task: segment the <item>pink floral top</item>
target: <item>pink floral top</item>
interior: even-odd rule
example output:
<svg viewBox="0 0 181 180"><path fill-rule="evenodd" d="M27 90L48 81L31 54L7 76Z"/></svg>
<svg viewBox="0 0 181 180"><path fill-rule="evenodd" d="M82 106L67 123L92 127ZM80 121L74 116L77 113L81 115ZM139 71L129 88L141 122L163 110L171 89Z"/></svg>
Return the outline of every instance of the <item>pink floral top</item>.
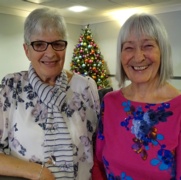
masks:
<svg viewBox="0 0 181 180"><path fill-rule="evenodd" d="M158 104L149 104L130 101L123 96L120 90L108 93L105 97L101 107L101 115L97 137L96 152L96 159L93 172L93 180L101 180L103 179L101 167L103 165L108 180L181 180L181 95L167 102Z"/></svg>

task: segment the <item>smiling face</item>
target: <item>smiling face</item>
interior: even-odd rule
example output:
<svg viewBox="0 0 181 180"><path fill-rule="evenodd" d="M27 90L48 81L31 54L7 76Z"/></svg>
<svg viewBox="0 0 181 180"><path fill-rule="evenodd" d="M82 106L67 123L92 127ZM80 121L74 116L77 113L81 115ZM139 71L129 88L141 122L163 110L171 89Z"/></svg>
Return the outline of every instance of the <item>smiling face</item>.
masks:
<svg viewBox="0 0 181 180"><path fill-rule="evenodd" d="M158 73L160 65L160 56L161 58L159 46L155 40L147 36L140 36L139 38L133 34L131 34L122 45L121 56L121 62L124 70L129 80L134 83L144 83L151 82L155 81L158 77L159 75Z"/></svg>
<svg viewBox="0 0 181 180"><path fill-rule="evenodd" d="M62 51L57 51L53 49L51 45L49 45L47 49L45 51L41 52L36 52L31 45L24 44L24 48L27 58L31 61L32 65L35 70L37 74L43 82L45 82L51 85L54 85L56 78L62 71L64 64L66 49ZM42 31L41 33L35 34L31 36L31 42L34 41L42 41L51 42L59 40L63 40L57 32L49 31Z"/></svg>

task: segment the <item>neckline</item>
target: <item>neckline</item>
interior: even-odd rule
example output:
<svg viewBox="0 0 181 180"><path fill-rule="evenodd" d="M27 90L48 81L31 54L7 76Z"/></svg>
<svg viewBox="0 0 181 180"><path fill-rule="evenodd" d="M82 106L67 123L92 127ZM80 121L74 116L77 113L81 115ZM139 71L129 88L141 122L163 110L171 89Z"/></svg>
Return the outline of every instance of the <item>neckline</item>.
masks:
<svg viewBox="0 0 181 180"><path fill-rule="evenodd" d="M172 103L176 102L181 101L181 94L180 94L172 99L171 99L167 101L159 102L155 103L147 102L136 101L126 98L123 93L121 89L115 91L117 91L117 92L120 96L121 97L125 99L123 100L130 101L133 103L138 104L157 104L168 103Z"/></svg>

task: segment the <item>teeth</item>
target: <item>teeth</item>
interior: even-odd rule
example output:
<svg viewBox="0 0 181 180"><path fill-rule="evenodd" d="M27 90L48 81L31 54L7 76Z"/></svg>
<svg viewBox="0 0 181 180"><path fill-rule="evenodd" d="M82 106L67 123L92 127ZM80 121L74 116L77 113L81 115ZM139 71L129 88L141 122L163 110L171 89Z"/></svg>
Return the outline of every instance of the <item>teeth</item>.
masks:
<svg viewBox="0 0 181 180"><path fill-rule="evenodd" d="M136 68L134 65L133 69L136 70L143 70L147 68L149 66L138 66L140 67L136 66Z"/></svg>
<svg viewBox="0 0 181 180"><path fill-rule="evenodd" d="M55 62L44 62L46 61L42 62L47 65L51 64L55 64Z"/></svg>

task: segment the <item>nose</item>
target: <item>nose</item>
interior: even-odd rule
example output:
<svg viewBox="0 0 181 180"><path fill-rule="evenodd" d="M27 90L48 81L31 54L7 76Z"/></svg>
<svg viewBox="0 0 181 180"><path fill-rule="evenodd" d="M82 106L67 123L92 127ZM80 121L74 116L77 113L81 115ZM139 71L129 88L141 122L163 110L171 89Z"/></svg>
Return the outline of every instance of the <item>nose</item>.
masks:
<svg viewBox="0 0 181 180"><path fill-rule="evenodd" d="M134 60L138 62L142 62L145 58L145 54L143 50L139 47L138 47L135 49Z"/></svg>
<svg viewBox="0 0 181 180"><path fill-rule="evenodd" d="M55 55L55 51L50 43L49 45L48 43L48 46L46 50L45 51L45 55L50 58L54 56Z"/></svg>
<svg viewBox="0 0 181 180"><path fill-rule="evenodd" d="M49 49L54 50L52 46L52 44L48 44L48 46L46 50Z"/></svg>

